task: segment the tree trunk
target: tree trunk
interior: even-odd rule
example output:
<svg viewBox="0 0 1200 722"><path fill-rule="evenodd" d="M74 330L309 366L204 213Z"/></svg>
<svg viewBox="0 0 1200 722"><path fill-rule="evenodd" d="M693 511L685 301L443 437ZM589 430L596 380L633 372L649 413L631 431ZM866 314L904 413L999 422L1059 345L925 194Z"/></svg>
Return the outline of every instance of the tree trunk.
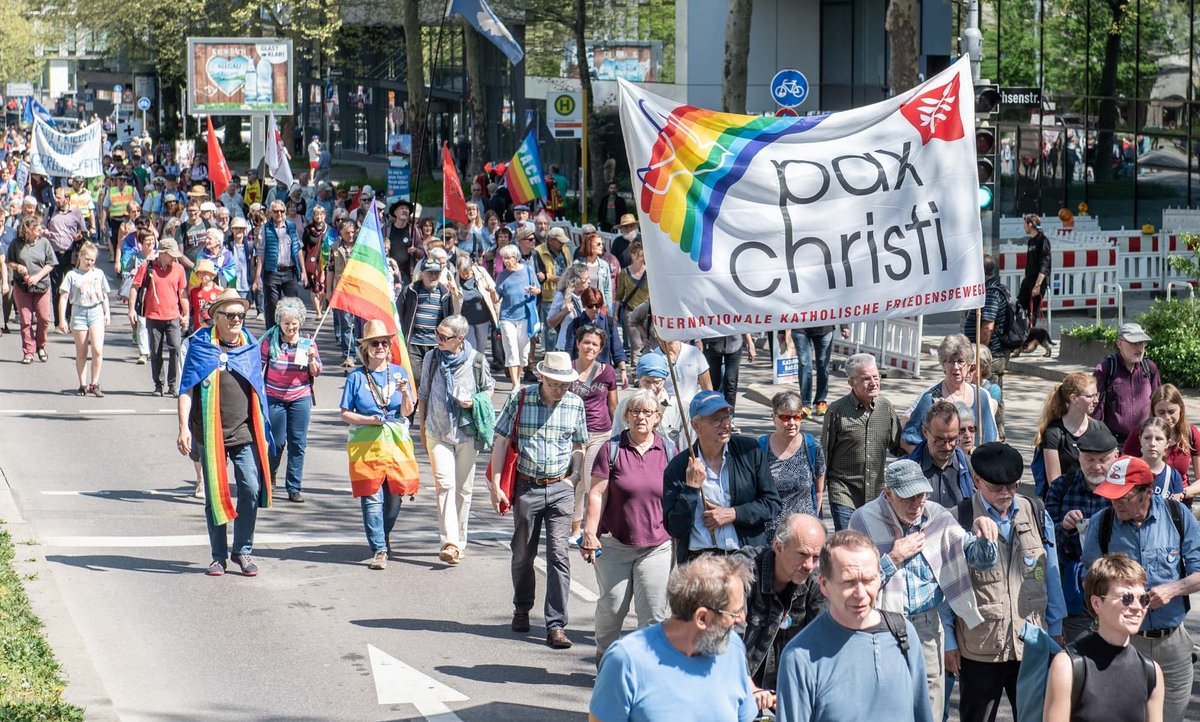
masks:
<svg viewBox="0 0 1200 722"><path fill-rule="evenodd" d="M722 81L722 109L726 112L745 114L746 110L748 59L753 0L730 0L725 32L724 71Z"/></svg>
<svg viewBox="0 0 1200 722"><path fill-rule="evenodd" d="M1113 176L1113 149L1118 111L1116 97L1117 75L1120 56L1121 36L1119 32L1110 32L1106 40L1104 61L1097 95L1101 98L1098 109L1097 137L1093 163L1094 176L1096 181L1110 180ZM1110 0L1109 4L1112 14L1112 28L1120 28L1124 18L1124 3Z"/></svg>
<svg viewBox="0 0 1200 722"><path fill-rule="evenodd" d="M888 83L893 96L912 88L918 83L918 50L916 20L916 0L890 0L885 23L890 40Z"/></svg>
<svg viewBox="0 0 1200 722"><path fill-rule="evenodd" d="M404 0L403 24L405 39L406 63L406 79L408 98L407 124L412 137L413 156L412 161L412 186L414 199L420 181L432 177L426 162L427 153L426 124L426 104L424 82L424 62L419 11L420 0Z"/></svg>
<svg viewBox="0 0 1200 722"><path fill-rule="evenodd" d="M589 129L587 147L583 150L587 154L589 174L588 181L589 198L581 197L581 210L592 207L590 197L594 197L602 177L600 144L594 109L594 93L590 76L585 37L586 0L575 0L575 23L573 28L575 37L577 61L584 103L583 109Z"/></svg>
<svg viewBox="0 0 1200 722"><path fill-rule="evenodd" d="M471 146L467 180L471 174L480 172L490 156L486 119L486 111L480 58L481 50L479 35L468 24L463 23L465 58L468 83L468 101L470 112L469 137Z"/></svg>

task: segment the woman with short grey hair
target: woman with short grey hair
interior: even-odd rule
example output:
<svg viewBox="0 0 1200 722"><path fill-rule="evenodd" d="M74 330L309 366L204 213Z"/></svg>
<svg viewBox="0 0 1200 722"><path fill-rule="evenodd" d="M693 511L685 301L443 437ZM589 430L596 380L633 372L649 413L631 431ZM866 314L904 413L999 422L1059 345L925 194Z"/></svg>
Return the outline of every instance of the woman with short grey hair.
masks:
<svg viewBox="0 0 1200 722"><path fill-rule="evenodd" d="M821 503L825 482L825 458L817 437L800 430L803 419L803 399L797 391L788 390L775 394L771 401L774 432L759 438L759 443L767 457L768 465L782 502L779 514L767 522L768 541L773 537L780 520L791 514L802 513L820 517Z"/></svg>
<svg viewBox="0 0 1200 722"><path fill-rule="evenodd" d="M313 390L315 379L323 371L319 351L312 337L301 337L300 330L307 318L307 309L299 298L283 297L275 305L275 325L266 332L261 341L260 352L265 363L264 378L274 451L270 455L270 467L273 486L285 448L288 456L285 479L288 501L303 504L302 479L308 431L314 399Z"/></svg>
<svg viewBox="0 0 1200 722"><path fill-rule="evenodd" d="M494 412L491 405L494 383L485 358L467 339L470 325L464 317L458 314L445 317L436 328L436 349L424 356L418 391L417 413L422 444L428 452L435 483L441 545L438 559L452 566L460 563L464 556L478 453L490 446Z"/></svg>
<svg viewBox="0 0 1200 722"><path fill-rule="evenodd" d="M958 415L960 424L960 431L958 447L969 457L974 449L974 442L976 430L976 421L974 412L968 405L958 401L955 405L958 411Z"/></svg>
<svg viewBox="0 0 1200 722"><path fill-rule="evenodd" d="M954 403L961 401L982 417L980 444L999 440L994 415L994 402L987 392L970 382L969 373L974 361L974 345L961 334L952 334L944 338L938 348L938 357L943 373L943 379L926 390L908 411L902 420L904 424L901 442L906 449L912 452L923 440L921 425L927 411L934 401L944 400Z"/></svg>

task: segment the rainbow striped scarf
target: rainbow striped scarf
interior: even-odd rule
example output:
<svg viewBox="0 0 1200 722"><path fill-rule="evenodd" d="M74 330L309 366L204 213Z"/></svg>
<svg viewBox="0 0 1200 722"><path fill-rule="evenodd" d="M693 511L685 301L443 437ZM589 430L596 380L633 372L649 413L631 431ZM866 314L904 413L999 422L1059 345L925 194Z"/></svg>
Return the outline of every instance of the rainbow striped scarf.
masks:
<svg viewBox="0 0 1200 722"><path fill-rule="evenodd" d="M180 389L181 394L194 386L198 387L202 463L206 492L206 503L215 523L222 526L238 516L230 494L228 466L221 422L220 395L221 374L228 372L247 379L250 386L249 420L256 467L259 475L259 507L271 506L271 489L269 455L270 436L265 393L262 386L261 361L257 343L248 332L242 331L241 345L233 349L223 349L208 328L198 331L189 348Z"/></svg>

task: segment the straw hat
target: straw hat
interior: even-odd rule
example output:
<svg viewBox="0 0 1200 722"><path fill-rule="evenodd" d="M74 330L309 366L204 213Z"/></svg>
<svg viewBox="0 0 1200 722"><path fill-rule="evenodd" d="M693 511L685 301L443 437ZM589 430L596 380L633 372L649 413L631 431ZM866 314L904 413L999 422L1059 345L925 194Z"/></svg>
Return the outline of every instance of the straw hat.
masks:
<svg viewBox="0 0 1200 722"><path fill-rule="evenodd" d="M621 216L618 224L616 225L620 228L631 226L638 227L638 222L636 216L631 213L626 213Z"/></svg>
<svg viewBox="0 0 1200 722"><path fill-rule="evenodd" d="M578 374L573 365L568 353L560 351L546 352L543 361L539 362L536 368L538 374L551 380L563 382L575 382L578 378Z"/></svg>
<svg viewBox="0 0 1200 722"><path fill-rule="evenodd" d="M392 338L395 334L389 330L383 321L377 320L369 320L364 326L362 337L357 341L361 345L371 340L382 338Z"/></svg>
<svg viewBox="0 0 1200 722"><path fill-rule="evenodd" d="M159 240L157 247L157 251L160 253L164 253L176 258L181 258L183 254L179 251L177 243L173 240L169 239Z"/></svg>
<svg viewBox="0 0 1200 722"><path fill-rule="evenodd" d="M250 305L250 301L241 297L236 290L227 288L210 303L208 307L208 312L210 317L216 314L220 309L229 304L236 303L240 305L243 313L248 312Z"/></svg>
<svg viewBox="0 0 1200 722"><path fill-rule="evenodd" d="M208 259L201 259L196 262L194 269L194 273L199 274L208 274L212 276L216 276L216 270L212 261Z"/></svg>

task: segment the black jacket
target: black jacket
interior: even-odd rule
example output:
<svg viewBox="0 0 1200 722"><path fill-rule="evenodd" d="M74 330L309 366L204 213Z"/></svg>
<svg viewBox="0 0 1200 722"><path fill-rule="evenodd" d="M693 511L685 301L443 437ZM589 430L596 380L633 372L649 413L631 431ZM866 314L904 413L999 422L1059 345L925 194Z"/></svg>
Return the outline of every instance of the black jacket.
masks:
<svg viewBox="0 0 1200 722"><path fill-rule="evenodd" d="M736 515L733 525L740 546L763 546L767 544L766 522L779 514L782 505L766 458L756 438L734 434L728 443L729 489L731 505ZM664 472L663 493L664 525L675 542L676 563L686 562L692 527L702 504L700 490L686 485L685 476L690 454L685 449L671 461ZM698 441L695 446L695 454L700 454Z"/></svg>
<svg viewBox="0 0 1200 722"><path fill-rule="evenodd" d="M761 547L747 546L738 551L736 555L747 558L753 566L755 577L746 599L746 628L742 635L746 650L748 668L753 681L761 689L776 689L776 681L778 661L783 649L794 636L824 610L827 602L820 590L815 569L805 582L799 585L789 583L780 593L776 592L774 578L775 552L773 546Z"/></svg>

